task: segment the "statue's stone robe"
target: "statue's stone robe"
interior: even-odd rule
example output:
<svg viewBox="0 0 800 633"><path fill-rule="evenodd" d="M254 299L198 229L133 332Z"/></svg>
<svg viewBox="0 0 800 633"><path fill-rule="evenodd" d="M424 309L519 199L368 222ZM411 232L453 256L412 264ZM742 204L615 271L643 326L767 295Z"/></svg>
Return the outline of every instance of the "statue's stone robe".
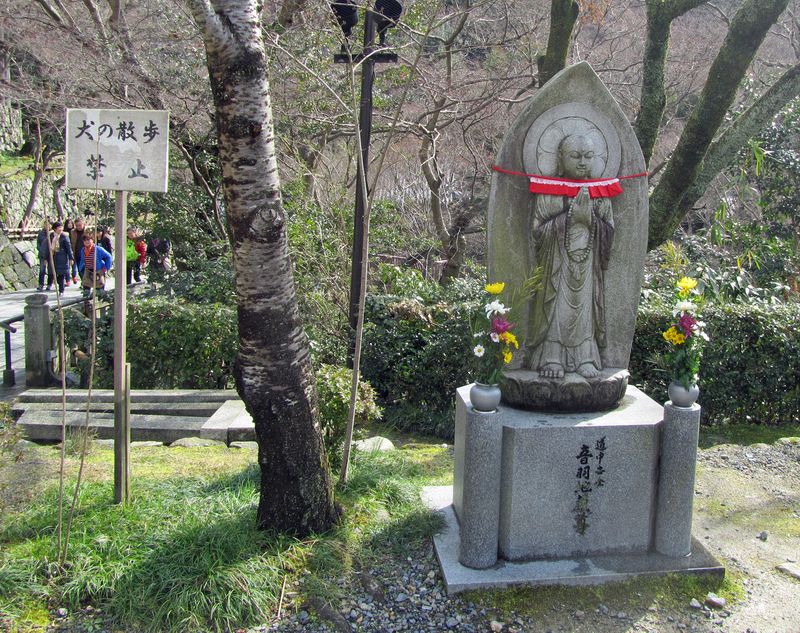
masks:
<svg viewBox="0 0 800 633"><path fill-rule="evenodd" d="M537 265L542 267L544 286L535 296L530 317L528 344L529 364L532 369L540 369L548 364L561 365L565 371L576 371L582 364L591 363L598 369L602 368L600 350L606 343L606 331L604 289L604 272L607 268L614 234L613 218L608 198L585 199L583 213L578 212L579 198L539 195L536 201L532 226L532 236L535 246Z"/></svg>

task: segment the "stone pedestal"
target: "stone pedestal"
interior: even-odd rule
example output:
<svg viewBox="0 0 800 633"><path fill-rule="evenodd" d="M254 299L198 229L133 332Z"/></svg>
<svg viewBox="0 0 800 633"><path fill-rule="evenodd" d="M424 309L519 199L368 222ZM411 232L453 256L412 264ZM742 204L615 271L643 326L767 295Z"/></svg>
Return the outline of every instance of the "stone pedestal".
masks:
<svg viewBox="0 0 800 633"><path fill-rule="evenodd" d="M468 412L463 401L458 404L460 416L469 416L469 423L461 426L456 443L461 447L461 456L470 455L469 460L458 459L459 467L457 494L459 513L464 529L459 552L459 560L463 565L473 568L485 568L496 564L498 555L498 533L501 490L502 438L503 427L496 414L476 412L470 408Z"/></svg>
<svg viewBox="0 0 800 633"><path fill-rule="evenodd" d="M668 563L702 550L691 538L691 520L700 408L663 407L632 386L615 411L588 413L545 413L525 411L502 404L495 413L478 413L471 409L468 386L458 389L456 401L455 462L452 508L458 520L458 563L471 569L489 569L505 564L541 561L560 571L553 581L561 583L565 564L591 560L610 564L614 557L624 557L626 569L634 573L662 573L693 568L691 564ZM702 566L719 574L721 567L704 552ZM546 583L546 565L537 569L537 583Z"/></svg>
<svg viewBox="0 0 800 633"><path fill-rule="evenodd" d="M664 418L661 428L661 454L658 490L659 490L655 529L655 547L658 552L670 556L687 556L691 549L691 528L694 492L695 472L701 408L696 403L688 408L674 406L670 401L664 407Z"/></svg>
<svg viewBox="0 0 800 633"><path fill-rule="evenodd" d="M52 333L50 323L50 307L47 302L47 294L37 294L28 295L25 299L24 318L25 361L26 383L27 387L48 387L52 383L49 368L49 355L53 348Z"/></svg>

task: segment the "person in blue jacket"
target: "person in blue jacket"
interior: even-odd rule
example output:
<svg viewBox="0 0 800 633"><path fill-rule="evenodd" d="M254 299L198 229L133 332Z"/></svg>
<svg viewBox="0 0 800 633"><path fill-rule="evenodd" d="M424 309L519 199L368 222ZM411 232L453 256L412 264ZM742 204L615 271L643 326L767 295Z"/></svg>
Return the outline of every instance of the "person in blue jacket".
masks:
<svg viewBox="0 0 800 633"><path fill-rule="evenodd" d="M53 260L58 288L58 293L63 294L65 286L65 281L70 278L70 272L74 259L69 236L64 231L62 223L57 221L52 224L53 236L51 244L52 248Z"/></svg>
<svg viewBox="0 0 800 633"><path fill-rule="evenodd" d="M81 276L83 289L86 294L91 295L93 288L103 289L106 281L106 276L113 264L113 259L111 254L101 246L95 244L91 233L87 232L82 237L82 246L79 252L78 263L78 269Z"/></svg>

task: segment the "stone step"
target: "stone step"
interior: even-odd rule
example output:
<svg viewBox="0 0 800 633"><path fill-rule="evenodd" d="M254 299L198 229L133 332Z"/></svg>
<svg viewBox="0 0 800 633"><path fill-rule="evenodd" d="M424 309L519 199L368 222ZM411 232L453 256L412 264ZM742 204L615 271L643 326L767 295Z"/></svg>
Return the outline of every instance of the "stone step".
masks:
<svg viewBox="0 0 800 633"><path fill-rule="evenodd" d="M239 399L236 390L198 390L186 389L184 390L131 390L131 403L142 402L150 402L157 403L168 402L217 403L221 404L226 401ZM18 402L23 403L61 403L62 393L59 388L54 389L30 389L19 395ZM114 395L113 390L105 389L93 389L92 394L92 402L113 403ZM88 395L88 389L67 389L66 394L67 402L86 402Z"/></svg>
<svg viewBox="0 0 800 633"><path fill-rule="evenodd" d="M235 441L255 441L254 425L251 417L245 408L244 402L240 400L228 400L220 406L216 412L205 422L201 431L200 438L223 441L229 444Z"/></svg>
<svg viewBox="0 0 800 633"><path fill-rule="evenodd" d="M145 402L133 401L130 407L131 413L145 413L155 415L182 416L196 416L206 418L214 415L220 407L220 403L192 402ZM56 402L28 402L15 404L12 408L11 413L17 419L27 412L52 411L60 412L62 405L60 400ZM90 406L90 411L101 413L114 413L114 402L97 402L93 400ZM65 410L86 412L86 401L77 402L67 401Z"/></svg>
<svg viewBox="0 0 800 633"><path fill-rule="evenodd" d="M143 414L132 414L130 418L131 441L159 441L165 443L170 443L182 437L199 436L206 419L205 417ZM26 438L35 441L59 441L61 437L61 426L62 416L61 411L47 411L25 412L17 422L18 428L25 434ZM112 439L114 435L114 413L94 412L89 415L89 427L94 429L100 439ZM67 411L66 416L67 429L78 429L84 426L86 419L85 413L77 411Z"/></svg>

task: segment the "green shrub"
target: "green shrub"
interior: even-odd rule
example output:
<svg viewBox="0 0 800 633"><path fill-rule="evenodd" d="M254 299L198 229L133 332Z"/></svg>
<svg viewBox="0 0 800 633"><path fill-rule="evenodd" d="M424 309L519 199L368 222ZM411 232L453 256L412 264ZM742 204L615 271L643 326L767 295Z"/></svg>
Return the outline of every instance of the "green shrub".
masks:
<svg viewBox="0 0 800 633"><path fill-rule="evenodd" d="M385 406L385 420L401 429L415 431L450 439L453 435L454 389L470 382L469 369L471 358L469 315L471 305L465 301L426 305L416 299L401 299L391 296L369 296L367 300L362 359L362 373L378 392L381 401Z"/></svg>
<svg viewBox="0 0 800 633"><path fill-rule="evenodd" d="M142 225L148 237L169 238L172 248L171 261L179 270L191 270L204 261L217 259L231 249L225 231L212 220L213 214L211 201L201 188L180 181L176 179L171 179L168 193L151 193L134 198L129 206L129 222L133 225Z"/></svg>
<svg viewBox="0 0 800 633"><path fill-rule="evenodd" d="M317 387L323 438L330 465L336 469L340 466L350 404L352 376L352 369L327 365L323 365L316 371ZM355 425L366 425L381 418L382 412L375 400L375 391L367 381L361 379L358 387L355 416Z"/></svg>
<svg viewBox="0 0 800 633"><path fill-rule="evenodd" d="M362 374L375 388L385 409L384 420L401 428L452 439L455 389L472 382L468 301L439 302L428 306L417 299L401 299L391 296L369 296L367 303ZM706 305L702 315L710 341L705 346L700 372L701 402L704 422L711 423L730 421L778 424L796 423L800 418L800 304L767 304ZM630 365L632 382L657 401L665 402L669 377L661 362L667 349L661 334L670 320L670 308L644 305L640 308Z"/></svg>
<svg viewBox="0 0 800 633"><path fill-rule="evenodd" d="M152 269L148 269L148 280L160 282L156 291L159 295L170 296L179 295L183 300L194 303L209 304L217 303L234 306L236 302L233 273L233 265L229 253L217 259L209 260L197 260L192 268L188 270L178 270L167 273Z"/></svg>
<svg viewBox="0 0 800 633"><path fill-rule="evenodd" d="M749 304L705 305L702 316L710 341L705 344L700 370L701 403L704 422L747 422L771 424L788 424L800 421L800 304ZM659 362L666 348L661 334L670 317L667 309L654 306L642 306L639 311L630 367L633 382L657 401L666 401L666 389L669 379Z"/></svg>
<svg viewBox="0 0 800 633"><path fill-rule="evenodd" d="M235 307L218 304L199 305L161 298L132 301L128 307L127 336L127 352L131 370L132 387L137 389L210 388L229 388L233 386L233 362L238 346L238 340ZM111 388L113 384L113 315L110 306L97 319L97 341L98 351L94 387ZM65 314L66 341L68 346L76 347L87 353L91 321L77 311L70 311ZM82 375L87 378L87 367L82 367Z"/></svg>

